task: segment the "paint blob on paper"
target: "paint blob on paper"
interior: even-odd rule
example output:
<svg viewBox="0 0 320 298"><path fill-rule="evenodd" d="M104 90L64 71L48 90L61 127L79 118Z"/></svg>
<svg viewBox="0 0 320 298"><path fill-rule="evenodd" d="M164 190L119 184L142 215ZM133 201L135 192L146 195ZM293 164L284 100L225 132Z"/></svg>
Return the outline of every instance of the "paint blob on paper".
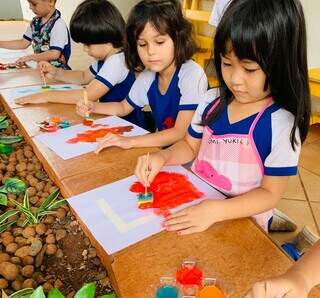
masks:
<svg viewBox="0 0 320 298"><path fill-rule="evenodd" d="M195 186L189 181L187 176L179 173L169 172L159 172L150 185L147 189L147 191L153 194L153 198L152 202L147 202L144 204L139 204L139 209L146 209L151 208L158 209L164 211L181 205L185 203L193 201L202 197L203 193L197 190ZM145 186L138 182L136 182L130 186L130 191L138 194L138 196L145 192ZM165 214L160 212L160 214L167 215Z"/></svg>
<svg viewBox="0 0 320 298"><path fill-rule="evenodd" d="M122 135L126 132L128 132L132 131L134 127L132 125L122 126L109 127L108 125L104 125L96 124L98 125L93 125L90 127L95 129L92 129L88 130L78 133L77 133L76 137L67 140L66 142L69 144L75 144L80 142L89 143L93 143L97 142L97 139L101 138L108 134L109 133L120 135Z"/></svg>

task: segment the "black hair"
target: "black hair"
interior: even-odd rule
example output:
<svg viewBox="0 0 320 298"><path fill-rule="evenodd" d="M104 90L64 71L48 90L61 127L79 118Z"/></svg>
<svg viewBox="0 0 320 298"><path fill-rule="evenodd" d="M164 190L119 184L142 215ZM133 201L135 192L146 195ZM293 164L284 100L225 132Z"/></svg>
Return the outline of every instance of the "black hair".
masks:
<svg viewBox="0 0 320 298"><path fill-rule="evenodd" d="M76 9L70 21L70 31L72 39L76 42L80 42L87 45L95 44L110 43L116 48L123 47L125 40L125 22L121 14L117 8L107 0L84 0Z"/></svg>
<svg viewBox="0 0 320 298"><path fill-rule="evenodd" d="M220 103L213 112L202 119L204 126L212 123L229 103L233 100L233 96L223 80L221 68L221 57L230 52L230 45L238 59L249 59L259 64L266 76L265 90L269 87L274 101L294 115L294 123L290 137L291 144L294 150L297 143L295 136L296 129L299 128L301 143L305 140L308 132L311 110L310 93L308 79L305 21L302 7L299 0L233 0L226 10L216 30L214 41L214 53L215 65L220 86Z"/></svg>
<svg viewBox="0 0 320 298"><path fill-rule="evenodd" d="M180 2L176 0L142 0L133 8L129 16L126 28L127 42L125 51L126 62L130 70L143 70L144 66L138 55L137 46L137 39L145 27L148 22L154 26L161 34L168 34L173 39L175 55L175 63L178 67L191 58L198 48L193 37L193 28L191 23L184 18Z"/></svg>

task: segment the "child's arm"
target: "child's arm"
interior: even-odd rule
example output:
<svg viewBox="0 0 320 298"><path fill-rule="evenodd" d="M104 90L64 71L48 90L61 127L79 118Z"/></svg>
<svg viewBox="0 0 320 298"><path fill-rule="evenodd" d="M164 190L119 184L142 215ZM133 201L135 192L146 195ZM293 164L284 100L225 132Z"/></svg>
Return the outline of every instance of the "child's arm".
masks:
<svg viewBox="0 0 320 298"><path fill-rule="evenodd" d="M48 62L44 61L41 61L38 66L40 70L47 78L56 80L68 83L78 84L82 85L86 85L90 83L94 78L92 74L89 70L89 69L84 71L78 70L65 70L61 68L57 68L52 65Z"/></svg>
<svg viewBox="0 0 320 298"><path fill-rule="evenodd" d="M100 152L102 149L113 146L117 146L126 149L134 148L139 147L152 147L159 146L161 147L170 145L182 139L186 135L187 129L191 121L194 111L181 111L179 113L174 127L161 131L141 136L125 137L117 135L112 134L108 134L100 140L97 148L96 153Z"/></svg>
<svg viewBox="0 0 320 298"><path fill-rule="evenodd" d="M84 117L88 112L91 113L101 114L106 115L112 115L116 116L123 117L131 113L134 108L125 100L120 101L122 102L109 102L103 103L95 102L89 102L87 105L82 101L77 102L77 112L80 116Z"/></svg>
<svg viewBox="0 0 320 298"><path fill-rule="evenodd" d="M285 273L281 276L256 283L250 291L244 298L258 298L262 297L269 298L283 297L290 298L307 298L309 291L316 285L320 283L320 240L311 249L311 250L304 255Z"/></svg>
<svg viewBox="0 0 320 298"><path fill-rule="evenodd" d="M147 186L152 182L154 178L158 173L164 165L178 165L185 164L189 162L194 159L197 155L201 144L201 139L194 138L188 134L184 139L183 139L166 149L150 155L147 163L146 155L139 157L137 163L135 170L135 174L140 182Z"/></svg>
<svg viewBox="0 0 320 298"><path fill-rule="evenodd" d="M252 216L274 208L285 190L288 183L288 177L284 176L275 177L265 176L262 180L261 186L241 195L225 200L206 200L197 205L185 209L167 217L164 225L168 231L177 231L179 234L184 235L203 231L210 227L214 223L226 220Z"/></svg>
<svg viewBox="0 0 320 298"><path fill-rule="evenodd" d="M16 99L15 103L24 105L25 104L53 103L75 104L80 101L83 102L83 90L79 89L80 90L69 90L65 91L55 90L38 93ZM93 80L86 88L89 101L95 101L97 100L109 91L108 87L96 80Z"/></svg>
<svg viewBox="0 0 320 298"><path fill-rule="evenodd" d="M0 41L0 48L11 49L25 49L30 46L31 42L26 39L22 38L23 39L16 40L4 41Z"/></svg>
<svg viewBox="0 0 320 298"><path fill-rule="evenodd" d="M29 61L49 61L58 59L62 53L58 50L51 49L53 50L49 50L42 53L33 54L22 57L17 60L17 63L21 63Z"/></svg>

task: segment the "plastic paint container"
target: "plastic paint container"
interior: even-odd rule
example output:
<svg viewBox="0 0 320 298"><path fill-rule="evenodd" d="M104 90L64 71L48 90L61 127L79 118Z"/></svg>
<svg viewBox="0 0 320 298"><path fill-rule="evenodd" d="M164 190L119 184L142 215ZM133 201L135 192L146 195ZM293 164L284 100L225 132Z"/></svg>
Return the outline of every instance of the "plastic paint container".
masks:
<svg viewBox="0 0 320 298"><path fill-rule="evenodd" d="M172 286L167 286L167 285L159 288L156 293L156 298L178 298L178 289L176 287Z"/></svg>
<svg viewBox="0 0 320 298"><path fill-rule="evenodd" d="M204 287L199 293L199 298L225 298L225 296L221 290L215 286L206 286L208 287Z"/></svg>

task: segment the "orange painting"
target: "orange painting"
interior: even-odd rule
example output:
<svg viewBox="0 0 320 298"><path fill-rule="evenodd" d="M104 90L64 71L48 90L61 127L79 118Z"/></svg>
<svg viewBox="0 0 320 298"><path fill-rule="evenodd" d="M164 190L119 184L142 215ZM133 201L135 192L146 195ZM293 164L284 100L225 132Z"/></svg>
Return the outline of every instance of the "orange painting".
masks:
<svg viewBox="0 0 320 298"><path fill-rule="evenodd" d="M153 201L139 206L140 209L153 208L158 209L158 213L164 215L167 210L181 205L188 202L201 198L204 194L199 191L196 188L188 179L188 177L184 175L179 173L170 172L159 172L152 182L150 186L146 191L152 193ZM145 188L140 182L136 182L130 187L130 191L136 193L145 193Z"/></svg>
<svg viewBox="0 0 320 298"><path fill-rule="evenodd" d="M91 128L97 128L84 131L80 133L77 133L76 137L67 140L66 142L70 144L75 144L80 142L91 143L97 142L97 139L101 138L108 134L109 133L120 135L122 135L126 132L131 132L134 127L130 125L126 126L107 127L109 126L107 125L101 125L99 124L91 126Z"/></svg>

